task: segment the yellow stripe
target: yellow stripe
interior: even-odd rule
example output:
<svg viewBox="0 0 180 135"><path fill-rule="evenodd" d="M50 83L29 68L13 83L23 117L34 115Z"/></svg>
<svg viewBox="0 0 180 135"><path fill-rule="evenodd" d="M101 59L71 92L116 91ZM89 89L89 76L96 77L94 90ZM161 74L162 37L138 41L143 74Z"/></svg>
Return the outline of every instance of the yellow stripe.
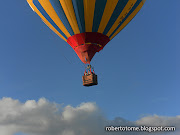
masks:
<svg viewBox="0 0 180 135"><path fill-rule="evenodd" d="M86 32L92 32L93 22L94 16L95 4L96 0L84 0L84 10L85 22L85 26Z"/></svg>
<svg viewBox="0 0 180 135"><path fill-rule="evenodd" d="M49 0L38 0L41 5L50 17L61 30L67 37L70 37L71 36L61 21L53 8Z"/></svg>
<svg viewBox="0 0 180 135"><path fill-rule="evenodd" d="M65 37L64 37L51 25L47 20L39 11L33 3L32 0L27 0L27 1L29 4L33 9L41 18L45 23L47 26L48 24L48 27L52 30L60 37L64 40L67 41Z"/></svg>
<svg viewBox="0 0 180 135"><path fill-rule="evenodd" d="M118 26L126 16L132 8L137 1L138 0L129 0L128 2L119 16L115 22L112 27L107 34L108 38Z"/></svg>
<svg viewBox="0 0 180 135"><path fill-rule="evenodd" d="M107 0L106 6L101 20L98 31L99 33L103 33L110 19L117 4L119 0L112 0L114 1L110 0Z"/></svg>
<svg viewBox="0 0 180 135"><path fill-rule="evenodd" d="M79 34L80 32L77 22L73 6L72 1L73 0L59 0L63 9L68 20L71 26L71 27L73 30L75 34Z"/></svg>
<svg viewBox="0 0 180 135"><path fill-rule="evenodd" d="M32 10L35 12L33 8L30 4L30 2L33 2L29 0L27 0L28 3Z"/></svg>
<svg viewBox="0 0 180 135"><path fill-rule="evenodd" d="M89 42L84 44L90 44L99 45L97 46L102 47L102 45L94 43Z"/></svg>
<svg viewBox="0 0 180 135"><path fill-rule="evenodd" d="M139 11L142 7L144 3L144 2L143 0L133 12L126 20L120 27L113 35L110 39L110 40L116 36L126 25L130 22Z"/></svg>

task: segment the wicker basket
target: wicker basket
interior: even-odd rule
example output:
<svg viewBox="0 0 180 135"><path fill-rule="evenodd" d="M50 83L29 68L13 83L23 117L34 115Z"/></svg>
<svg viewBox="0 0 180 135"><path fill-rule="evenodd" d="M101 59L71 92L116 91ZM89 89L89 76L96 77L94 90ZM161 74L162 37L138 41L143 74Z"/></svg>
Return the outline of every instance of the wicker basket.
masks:
<svg viewBox="0 0 180 135"><path fill-rule="evenodd" d="M97 75L95 74L90 74L82 76L83 84L85 86L90 86L97 85L98 84L97 79Z"/></svg>

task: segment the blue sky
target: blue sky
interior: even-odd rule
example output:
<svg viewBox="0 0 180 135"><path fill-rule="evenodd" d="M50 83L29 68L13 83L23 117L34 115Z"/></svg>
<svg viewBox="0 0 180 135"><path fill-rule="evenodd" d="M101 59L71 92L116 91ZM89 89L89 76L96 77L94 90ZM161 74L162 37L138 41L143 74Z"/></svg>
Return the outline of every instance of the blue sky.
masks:
<svg viewBox="0 0 180 135"><path fill-rule="evenodd" d="M20 100L22 102L32 99L37 100L43 96L50 101L64 104L64 106L69 105L76 106L84 102L95 102L109 119L113 119L118 116L133 121L147 115L175 116L180 114L179 104L180 102L180 50L180 19L179 14L180 10L178 6L180 2L179 0L147 0L143 8L124 30L119 33L112 41L108 43L104 49L93 58L92 63L98 76L99 85L87 88L82 86L82 77L84 70L84 66L76 55L72 48L65 42L52 32L31 9L25 0L23 1L0 1L0 8L1 15L0 28L0 98L7 97Z"/></svg>

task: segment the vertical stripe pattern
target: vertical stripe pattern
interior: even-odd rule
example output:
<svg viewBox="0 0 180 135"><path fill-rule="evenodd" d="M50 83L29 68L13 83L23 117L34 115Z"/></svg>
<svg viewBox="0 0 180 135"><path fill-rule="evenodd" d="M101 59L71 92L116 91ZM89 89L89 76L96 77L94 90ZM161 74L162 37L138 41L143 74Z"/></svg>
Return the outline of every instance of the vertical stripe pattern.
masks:
<svg viewBox="0 0 180 135"><path fill-rule="evenodd" d="M107 1L108 0L97 0L96 2L94 14L93 25L93 30L91 31L96 32L97 32L99 28L100 23L102 19L105 8Z"/></svg>
<svg viewBox="0 0 180 135"><path fill-rule="evenodd" d="M60 0L60 2L62 6L66 16L75 34L79 34L80 33L76 18L74 11L73 5L71 0Z"/></svg>
<svg viewBox="0 0 180 135"><path fill-rule="evenodd" d="M119 0L114 0L112 3L112 0L107 0L107 2L103 15L100 25L98 31L99 33L103 33L104 29L106 28L107 24L109 21L109 20L111 17L114 11L115 7L116 7Z"/></svg>
<svg viewBox="0 0 180 135"><path fill-rule="evenodd" d="M84 7L83 0L72 0L73 5L75 14L76 16L77 21L80 32L80 33L84 33L85 31L85 26L84 11Z"/></svg>
<svg viewBox="0 0 180 135"><path fill-rule="evenodd" d="M94 14L95 4L96 0L84 0L84 9L85 23L85 28L86 32L92 32L93 22L94 18Z"/></svg>
<svg viewBox="0 0 180 135"><path fill-rule="evenodd" d="M88 32L97 32L103 34L107 36L111 39L115 37L135 16L142 7L145 1L146 0L27 0L27 1L31 7L41 18L46 25L65 41L70 37L77 34Z"/></svg>
<svg viewBox="0 0 180 135"><path fill-rule="evenodd" d="M110 36L109 35L110 39L111 39L117 35L128 23L132 20L142 7L144 3L145 2L141 0L137 0L137 1L133 7L130 11L120 23Z"/></svg>
<svg viewBox="0 0 180 135"><path fill-rule="evenodd" d="M113 13L119 12L117 10L119 9L121 10L120 12L121 14L117 17L119 18L115 17L116 15L117 14L113 14L111 19L112 19L112 21L110 21L109 25L111 26L108 26L105 32L108 36L118 27L119 23L123 22L122 21L126 16L129 12L136 2L138 0L130 0L132 1L127 1L129 2L122 4L120 4L116 7L120 7L117 9L116 8L116 12ZM113 21L113 16L115 18ZM108 30L108 34L107 32Z"/></svg>
<svg viewBox="0 0 180 135"><path fill-rule="evenodd" d="M66 16L66 14L65 14L63 9L59 0L50 0L51 4L56 12L58 16L67 30L70 34L70 35L74 35L74 31L73 31L69 22Z"/></svg>

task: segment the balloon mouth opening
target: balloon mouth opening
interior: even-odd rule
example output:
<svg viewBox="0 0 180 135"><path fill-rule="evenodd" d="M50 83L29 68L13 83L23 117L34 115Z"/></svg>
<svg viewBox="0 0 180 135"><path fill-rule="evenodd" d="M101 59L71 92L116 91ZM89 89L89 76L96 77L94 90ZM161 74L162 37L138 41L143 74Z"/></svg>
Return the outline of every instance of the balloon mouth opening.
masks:
<svg viewBox="0 0 180 135"><path fill-rule="evenodd" d="M98 52L102 49L98 46L93 44L84 44L86 45L82 45L75 48L74 50L82 62L86 64L90 64L90 63L92 59L96 53L97 52Z"/></svg>

